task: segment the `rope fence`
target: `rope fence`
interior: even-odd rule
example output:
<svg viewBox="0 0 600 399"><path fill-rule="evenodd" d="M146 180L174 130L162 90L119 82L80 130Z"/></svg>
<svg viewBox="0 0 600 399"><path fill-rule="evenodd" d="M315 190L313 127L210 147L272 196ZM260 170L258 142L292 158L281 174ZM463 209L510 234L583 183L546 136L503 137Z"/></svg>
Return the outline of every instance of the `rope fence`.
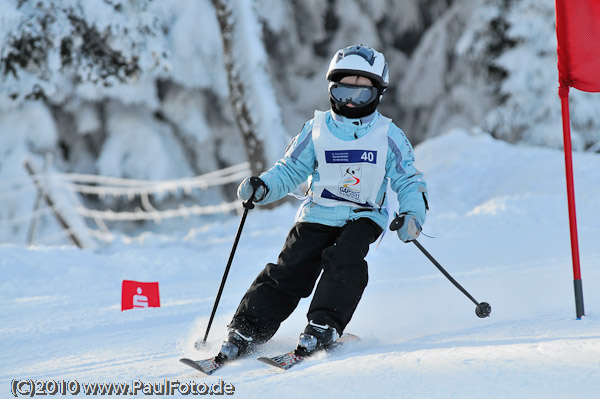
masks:
<svg viewBox="0 0 600 399"><path fill-rule="evenodd" d="M180 203L167 209L157 209L151 202L151 198L165 195L182 193L189 196L195 190L201 190L233 183L237 184L244 178L251 174L249 162L245 162L198 176L169 180L153 181L74 173L49 173L45 167L46 172L38 173L28 160L23 163L34 184L15 179L0 183L0 198L19 200L19 196L37 194L35 206L28 214L4 216L0 221L0 229L29 225L28 242L32 243L36 224L41 217L53 214L63 229L53 234L36 240L40 242L47 242L68 237L76 246L85 247L79 236L85 235L99 241L113 241L115 236L108 227L106 223L123 222L152 222L159 224L162 220L229 213L235 211L241 211L242 206L240 201L225 202L207 205L185 205ZM102 200L108 197L122 198L140 205L133 210L101 209L91 209L85 205L84 197L95 196ZM78 227L74 227L72 222L74 218L79 220ZM93 224L96 228L89 227Z"/></svg>

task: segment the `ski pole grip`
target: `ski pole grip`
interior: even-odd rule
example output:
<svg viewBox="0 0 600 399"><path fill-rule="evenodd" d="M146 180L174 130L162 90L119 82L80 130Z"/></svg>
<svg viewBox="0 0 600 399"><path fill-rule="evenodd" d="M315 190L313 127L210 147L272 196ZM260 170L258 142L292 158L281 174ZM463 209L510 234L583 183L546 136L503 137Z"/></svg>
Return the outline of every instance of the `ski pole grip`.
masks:
<svg viewBox="0 0 600 399"><path fill-rule="evenodd" d="M260 178L255 176L250 177L250 184L253 188L253 191L251 196L248 200L243 202L243 207L247 209L253 209L254 207L254 203L252 203L256 200L255 195L259 187L264 184Z"/></svg>
<svg viewBox="0 0 600 399"><path fill-rule="evenodd" d="M250 183L253 188L254 188L254 192L263 184L262 180L259 177L253 176L250 179Z"/></svg>
<svg viewBox="0 0 600 399"><path fill-rule="evenodd" d="M396 216L390 224L389 228L391 231L395 231L399 230L402 226L404 222L404 217L407 215L403 214L400 214L402 215L396 215Z"/></svg>

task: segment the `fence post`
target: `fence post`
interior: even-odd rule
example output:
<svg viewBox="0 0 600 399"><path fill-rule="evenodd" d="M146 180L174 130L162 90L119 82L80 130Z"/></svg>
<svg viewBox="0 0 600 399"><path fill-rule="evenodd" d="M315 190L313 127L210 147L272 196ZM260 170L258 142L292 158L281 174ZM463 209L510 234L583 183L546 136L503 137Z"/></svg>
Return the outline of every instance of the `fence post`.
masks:
<svg viewBox="0 0 600 399"><path fill-rule="evenodd" d="M42 198L42 192L38 188L35 203L33 211L33 216L30 223L27 236L27 242L29 246L33 243L38 220L39 218L38 211L41 204ZM50 154L46 153L44 160L43 172L46 172L52 159Z"/></svg>
<svg viewBox="0 0 600 399"><path fill-rule="evenodd" d="M50 195L44 188L42 183L38 179L34 170L32 166L26 158L23 162L24 166L29 174L38 190L38 193L41 194L48 205L52 210L57 220L61 226L67 233L68 238L70 239L73 244L80 248L84 248L82 241L74 234L69 225L65 219L61 214L58 209L55 208L55 204Z"/></svg>

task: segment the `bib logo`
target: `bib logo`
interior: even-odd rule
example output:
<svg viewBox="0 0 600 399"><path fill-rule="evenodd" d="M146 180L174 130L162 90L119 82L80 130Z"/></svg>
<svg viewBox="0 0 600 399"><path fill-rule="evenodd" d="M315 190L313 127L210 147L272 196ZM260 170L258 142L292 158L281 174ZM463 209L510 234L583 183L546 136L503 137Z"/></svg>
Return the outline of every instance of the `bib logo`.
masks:
<svg viewBox="0 0 600 399"><path fill-rule="evenodd" d="M342 179L339 184L338 195L344 198L349 199L353 201L360 201L361 181L361 164L357 165L347 165L341 166Z"/></svg>

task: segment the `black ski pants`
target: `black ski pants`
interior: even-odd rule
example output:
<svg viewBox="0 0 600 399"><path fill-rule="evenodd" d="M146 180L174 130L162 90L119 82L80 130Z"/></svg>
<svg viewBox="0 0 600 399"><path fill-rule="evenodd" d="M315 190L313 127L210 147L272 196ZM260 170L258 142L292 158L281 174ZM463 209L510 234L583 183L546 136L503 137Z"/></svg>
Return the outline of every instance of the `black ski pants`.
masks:
<svg viewBox="0 0 600 399"><path fill-rule="evenodd" d="M309 320L332 326L341 334L350 320L360 300L368 281L368 268L365 259L370 246L382 232L381 227L368 218L360 218L341 227L334 227L313 223L296 223L289 233L276 263L269 263L258 275L242 299L230 326L254 338L257 343L265 342L273 336L281 324L296 308L301 298L309 297L322 271L322 275L316 289L307 315Z"/></svg>

